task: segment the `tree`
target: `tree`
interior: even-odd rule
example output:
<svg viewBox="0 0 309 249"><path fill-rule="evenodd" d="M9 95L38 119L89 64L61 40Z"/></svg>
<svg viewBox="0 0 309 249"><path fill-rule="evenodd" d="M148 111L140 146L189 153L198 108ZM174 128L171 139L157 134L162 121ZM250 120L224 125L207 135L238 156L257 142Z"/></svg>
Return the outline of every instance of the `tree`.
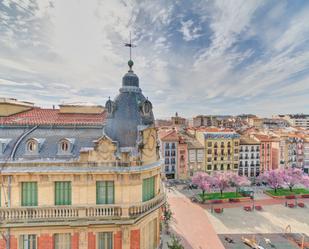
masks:
<svg viewBox="0 0 309 249"><path fill-rule="evenodd" d="M172 236L172 240L171 244L167 242L167 245L169 249L184 249L183 245L181 243L180 239L174 235Z"/></svg>
<svg viewBox="0 0 309 249"><path fill-rule="evenodd" d="M272 170L264 172L260 177L260 180L266 183L274 190L276 194L278 188L282 187L284 183L283 178L283 174L281 170L277 169L276 170Z"/></svg>
<svg viewBox="0 0 309 249"><path fill-rule="evenodd" d="M236 187L236 197L240 187L246 186L250 185L250 182L246 176L239 176L237 173L231 172L228 175L229 180L230 182L230 186L235 187Z"/></svg>
<svg viewBox="0 0 309 249"><path fill-rule="evenodd" d="M305 186L307 188L309 188L309 176L307 175L303 175L303 180L302 178L301 184Z"/></svg>
<svg viewBox="0 0 309 249"><path fill-rule="evenodd" d="M289 169L284 169L280 170L282 171L281 173L284 184L286 184L289 188L292 193L293 187L297 184L301 184L304 176L302 171L301 169L293 168L287 168Z"/></svg>
<svg viewBox="0 0 309 249"><path fill-rule="evenodd" d="M165 226L165 230L168 235L169 231L169 224L172 218L173 213L172 212L170 208L170 205L167 203L166 203L163 208L163 221Z"/></svg>
<svg viewBox="0 0 309 249"><path fill-rule="evenodd" d="M213 186L219 189L220 190L221 198L223 194L223 191L229 187L230 187L230 173L226 172L216 172L213 176L213 180L212 182Z"/></svg>
<svg viewBox="0 0 309 249"><path fill-rule="evenodd" d="M203 204L204 203L206 199L206 192L208 192L210 191L211 181L210 176L206 173L202 172L198 172L198 173L194 175L192 179L192 183L198 186L202 191L201 196Z"/></svg>

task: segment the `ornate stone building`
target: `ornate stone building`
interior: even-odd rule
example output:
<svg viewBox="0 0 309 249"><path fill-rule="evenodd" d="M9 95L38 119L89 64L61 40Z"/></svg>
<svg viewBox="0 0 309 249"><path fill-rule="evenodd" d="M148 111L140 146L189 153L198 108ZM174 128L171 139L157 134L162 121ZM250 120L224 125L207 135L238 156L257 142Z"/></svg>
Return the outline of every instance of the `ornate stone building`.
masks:
<svg viewBox="0 0 309 249"><path fill-rule="evenodd" d="M137 75L132 71L133 62L129 61L130 70L123 77L119 95L113 100L108 100L105 107L78 104L63 105L58 109L42 109L28 103L5 99L0 100L0 181L1 186L0 221L0 248L5 249L156 249L159 243L159 225L161 214L161 207L165 201L165 195L161 184L159 150L151 102L143 96Z"/></svg>

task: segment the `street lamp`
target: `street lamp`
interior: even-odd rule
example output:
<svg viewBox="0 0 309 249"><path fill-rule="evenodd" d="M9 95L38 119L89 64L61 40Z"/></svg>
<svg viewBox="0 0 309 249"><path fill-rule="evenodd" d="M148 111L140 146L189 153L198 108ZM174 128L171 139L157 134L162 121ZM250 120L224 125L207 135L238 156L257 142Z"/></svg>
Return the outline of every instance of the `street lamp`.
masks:
<svg viewBox="0 0 309 249"><path fill-rule="evenodd" d="M252 199L252 209L253 211L255 207L254 198L254 192L253 190L250 194L250 198Z"/></svg>

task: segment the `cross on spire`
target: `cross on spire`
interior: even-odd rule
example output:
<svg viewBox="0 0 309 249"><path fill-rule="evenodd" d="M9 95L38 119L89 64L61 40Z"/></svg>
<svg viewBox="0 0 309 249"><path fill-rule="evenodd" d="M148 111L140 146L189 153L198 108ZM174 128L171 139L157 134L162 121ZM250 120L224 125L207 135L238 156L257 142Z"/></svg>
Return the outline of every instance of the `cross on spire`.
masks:
<svg viewBox="0 0 309 249"><path fill-rule="evenodd" d="M133 44L132 45L131 35L131 31L130 34L130 39L129 43L125 43L125 46L128 47L129 47L130 51L129 49L130 55L129 53L130 57L130 62L132 59L132 48L137 46Z"/></svg>

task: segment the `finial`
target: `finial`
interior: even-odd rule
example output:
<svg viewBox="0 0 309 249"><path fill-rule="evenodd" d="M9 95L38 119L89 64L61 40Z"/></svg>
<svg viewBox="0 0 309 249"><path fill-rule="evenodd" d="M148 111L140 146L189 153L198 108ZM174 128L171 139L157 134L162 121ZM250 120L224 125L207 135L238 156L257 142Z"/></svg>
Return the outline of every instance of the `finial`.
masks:
<svg viewBox="0 0 309 249"><path fill-rule="evenodd" d="M134 64L132 60L132 48L137 46L133 44L132 45L131 35L131 31L130 33L130 39L129 43L125 43L125 46L130 48L129 53L130 51L130 60L128 62L129 68L130 66L130 71L132 71L132 67Z"/></svg>
<svg viewBox="0 0 309 249"><path fill-rule="evenodd" d="M130 69L129 71L132 71L132 67L134 64L134 63L131 59L128 61L128 65Z"/></svg>

